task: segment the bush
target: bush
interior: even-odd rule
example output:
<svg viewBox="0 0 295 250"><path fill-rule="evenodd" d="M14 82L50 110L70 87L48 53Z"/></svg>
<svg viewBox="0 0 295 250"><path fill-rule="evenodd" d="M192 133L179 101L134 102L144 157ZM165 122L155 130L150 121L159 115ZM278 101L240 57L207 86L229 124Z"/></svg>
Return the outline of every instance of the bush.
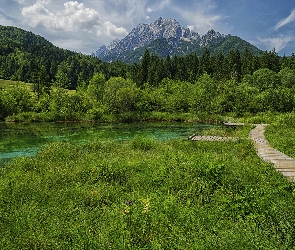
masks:
<svg viewBox="0 0 295 250"><path fill-rule="evenodd" d="M147 151L155 148L156 146L156 141L152 139L140 136L135 136L131 141L131 145L133 149Z"/></svg>

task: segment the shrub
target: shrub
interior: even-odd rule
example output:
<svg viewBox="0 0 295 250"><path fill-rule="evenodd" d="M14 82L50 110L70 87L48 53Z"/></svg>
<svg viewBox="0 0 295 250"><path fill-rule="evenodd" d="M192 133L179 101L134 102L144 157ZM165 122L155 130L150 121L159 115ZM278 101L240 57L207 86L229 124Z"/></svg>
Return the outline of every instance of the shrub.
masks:
<svg viewBox="0 0 295 250"><path fill-rule="evenodd" d="M140 136L135 136L131 141L132 148L137 150L140 149L140 150L147 151L155 148L156 146L156 141L152 140L152 139Z"/></svg>

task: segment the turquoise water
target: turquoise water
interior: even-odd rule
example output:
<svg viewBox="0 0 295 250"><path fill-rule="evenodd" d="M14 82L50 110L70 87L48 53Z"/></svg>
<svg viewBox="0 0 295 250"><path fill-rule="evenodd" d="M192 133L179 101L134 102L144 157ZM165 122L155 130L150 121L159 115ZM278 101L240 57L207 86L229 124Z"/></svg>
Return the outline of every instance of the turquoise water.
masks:
<svg viewBox="0 0 295 250"><path fill-rule="evenodd" d="M212 125L197 124L191 123L143 123L121 124L102 124L80 123L30 123L26 124L0 123L0 165L15 157L24 156L33 156L39 151L41 147L48 143L62 141L67 141L77 143L86 143L97 139L106 141L109 140L128 140L138 135L152 138L157 140L180 139L187 139L189 135L207 129L212 128Z"/></svg>

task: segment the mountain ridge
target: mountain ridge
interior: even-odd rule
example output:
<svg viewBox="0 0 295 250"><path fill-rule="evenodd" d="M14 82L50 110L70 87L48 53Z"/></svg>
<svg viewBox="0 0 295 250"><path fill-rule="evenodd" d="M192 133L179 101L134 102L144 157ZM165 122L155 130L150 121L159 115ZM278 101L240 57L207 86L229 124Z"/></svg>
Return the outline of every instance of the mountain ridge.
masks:
<svg viewBox="0 0 295 250"><path fill-rule="evenodd" d="M116 39L108 46L103 45L95 52L91 54L105 61L109 62L118 60L129 63L139 62L144 50L147 49L161 57L177 55L185 55L193 53L197 53L199 55L207 48L212 53L222 52L227 55L229 52L228 46L223 46L227 49L222 50L220 46L224 43L229 41L233 42L232 47L237 49L241 52L247 47L251 52L259 54L263 52L262 51L248 42L238 37L219 33L212 29L202 36L198 33L188 28L181 27L181 25L174 19L161 17L149 25L141 23L136 27L124 38L122 40ZM166 40L166 46L163 45L163 39ZM169 51L165 46L170 47ZM158 50L158 54L154 52Z"/></svg>

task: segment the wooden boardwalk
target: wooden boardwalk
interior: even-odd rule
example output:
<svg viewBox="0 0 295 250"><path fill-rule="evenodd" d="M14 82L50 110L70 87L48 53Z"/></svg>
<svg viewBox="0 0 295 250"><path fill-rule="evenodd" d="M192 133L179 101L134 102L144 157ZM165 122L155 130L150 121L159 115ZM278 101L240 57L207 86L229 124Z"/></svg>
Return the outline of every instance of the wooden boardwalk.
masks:
<svg viewBox="0 0 295 250"><path fill-rule="evenodd" d="M265 124L261 124L263 125L255 125L255 128L251 130L249 134L249 138L253 140L257 151L258 156L262 158L264 161L268 162L273 163L276 170L282 173L283 177L284 176L291 181L295 181L295 160L292 158L275 149L270 146L264 135L264 132L267 125Z"/></svg>

